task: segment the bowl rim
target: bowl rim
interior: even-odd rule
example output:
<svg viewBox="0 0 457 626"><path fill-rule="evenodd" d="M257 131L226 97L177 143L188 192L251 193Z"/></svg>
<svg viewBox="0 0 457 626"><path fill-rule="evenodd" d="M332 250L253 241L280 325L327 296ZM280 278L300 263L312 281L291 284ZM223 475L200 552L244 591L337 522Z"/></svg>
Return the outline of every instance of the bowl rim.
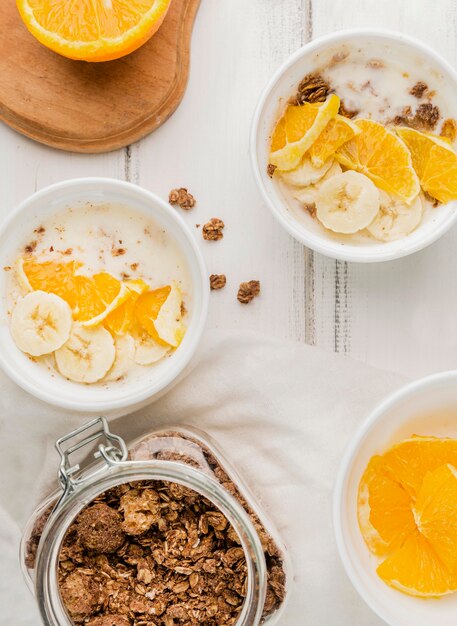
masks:
<svg viewBox="0 0 457 626"><path fill-rule="evenodd" d="M169 387L183 372L193 357L200 342L207 320L209 308L209 287L206 267L202 252L183 219L172 207L156 194L134 183L109 177L81 177L64 180L47 186L28 196L11 211L0 224L0 237L4 236L21 215L26 214L30 204L45 198L50 194L63 193L86 186L107 189L113 194L118 190L133 194L149 203L154 203L174 224L186 238L199 281L199 290L201 294L199 301L200 314L196 320L185 352L181 354L178 367L173 367L161 377L157 383L153 382L143 389L112 400L85 400L84 395L75 390L74 398L63 398L57 393L29 380L22 375L20 366L12 367L0 349L0 368L17 384L28 393L45 402L54 406L83 413L101 413L132 408L132 410L155 397Z"/></svg>
<svg viewBox="0 0 457 626"><path fill-rule="evenodd" d="M287 58L273 74L263 89L254 112L250 132L249 148L251 164L256 184L265 202L273 215L290 235L309 248L328 257L343 261L366 263L375 263L389 261L407 256L426 248L444 235L457 221L457 202L444 205L455 204L455 211L445 218L439 226L431 230L429 234L413 244L396 250L376 251L376 255L370 253L370 248L360 248L360 252L350 251L336 243L326 241L319 236L310 236L305 228L295 221L291 222L277 209L264 183L262 176L262 167L257 158L257 152L263 110L275 85L290 68L298 61L322 46L330 45L344 39L353 39L360 36L391 39L414 48L433 61L452 77L457 88L457 72L451 64L428 44L416 38L391 29L377 28L353 28L351 29L341 29L318 37L305 44Z"/></svg>
<svg viewBox="0 0 457 626"><path fill-rule="evenodd" d="M387 623L393 625L390 619L378 605L366 594L363 586L359 584L360 578L353 565L351 555L348 549L343 528L343 512L346 508L345 503L347 484L353 461L366 436L370 431L393 407L421 391L457 382L457 370L448 370L423 377L406 384L383 399L368 415L352 436L344 451L338 470L333 492L332 513L333 528L339 557L348 577L356 591L373 612Z"/></svg>

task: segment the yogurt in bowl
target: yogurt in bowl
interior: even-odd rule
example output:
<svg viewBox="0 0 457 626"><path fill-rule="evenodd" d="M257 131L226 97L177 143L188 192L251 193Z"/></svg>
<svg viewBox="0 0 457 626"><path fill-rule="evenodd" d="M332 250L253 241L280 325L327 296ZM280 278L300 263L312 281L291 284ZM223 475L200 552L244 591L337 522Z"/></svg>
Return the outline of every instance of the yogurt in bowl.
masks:
<svg viewBox="0 0 457 626"><path fill-rule="evenodd" d="M197 245L173 209L150 193L130 184L108 179L82 179L58 184L37 193L19 207L4 225L0 233L3 269L0 280L2 324L0 328L0 342L3 346L0 364L13 379L34 395L59 406L84 411L120 411L140 405L170 384L182 371L192 356L202 333L207 311L208 293L206 272Z"/></svg>
<svg viewBox="0 0 457 626"><path fill-rule="evenodd" d="M274 76L263 93L256 111L251 136L251 153L256 181L267 203L282 225L296 238L315 250L336 258L355 261L371 262L392 259L409 254L426 246L443 234L456 220L456 193L441 193L429 183L430 171L424 172L418 154L430 149L428 143L437 144L440 155L432 164L440 173L448 156L457 162L454 146L457 110L457 79L454 71L445 61L424 45L400 34L383 31L354 30L338 32L316 40L300 49ZM457 187L457 176L452 168L441 185ZM416 150L417 142L422 142L420 151Z"/></svg>

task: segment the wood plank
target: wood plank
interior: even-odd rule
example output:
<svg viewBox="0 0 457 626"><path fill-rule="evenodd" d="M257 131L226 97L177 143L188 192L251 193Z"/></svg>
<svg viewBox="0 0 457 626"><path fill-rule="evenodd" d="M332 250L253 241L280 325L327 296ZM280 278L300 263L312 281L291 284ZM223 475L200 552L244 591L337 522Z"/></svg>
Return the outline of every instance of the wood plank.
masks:
<svg viewBox="0 0 457 626"><path fill-rule="evenodd" d="M5 4L2 16L3 26L0 32L0 119L27 136L51 146L76 152L97 153L118 149L141 138L161 125L175 110L182 98L187 82L189 63L189 51L192 28L200 0L174 0L158 33L136 52L117 60L101 63L88 63L67 59L51 51L39 43L26 29L13 2Z"/></svg>
<svg viewBox="0 0 457 626"><path fill-rule="evenodd" d="M195 210L180 213L192 230L205 256L209 273L227 273L228 284L224 290L212 294L209 327L259 330L282 337L304 339L307 331L306 316L305 270L307 262L303 248L284 232L263 203L252 176L249 158L249 134L252 115L261 90L277 66L303 43L305 35L302 0L285 0L279 3L261 0L230 0L226 2L202 2L194 30L190 82L182 105L165 126L132 149L132 174L141 184L165 198L174 186L187 186L199 201ZM220 242L205 242L196 226L215 216L223 219L226 224L224 239ZM263 287L261 297L247 306L235 301L239 282L250 279L260 279Z"/></svg>

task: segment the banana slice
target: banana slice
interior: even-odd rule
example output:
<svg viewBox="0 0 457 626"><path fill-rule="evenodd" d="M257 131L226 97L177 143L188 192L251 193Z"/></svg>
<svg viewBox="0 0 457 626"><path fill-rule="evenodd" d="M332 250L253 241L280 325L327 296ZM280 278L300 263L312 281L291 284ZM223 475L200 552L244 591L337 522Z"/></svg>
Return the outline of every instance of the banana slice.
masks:
<svg viewBox="0 0 457 626"><path fill-rule="evenodd" d="M166 343L173 347L177 347L180 343L185 333L185 326L182 320L182 294L178 285L173 282L169 296L160 309L158 316L154 321L154 325L159 338Z"/></svg>
<svg viewBox="0 0 457 626"><path fill-rule="evenodd" d="M400 239L411 233L418 226L422 219L424 208L422 199L420 194L411 205L405 204L402 200L383 191L380 191L380 209L373 222L367 228L368 232L376 239L386 242Z"/></svg>
<svg viewBox="0 0 457 626"><path fill-rule="evenodd" d="M329 159L320 167L315 167L309 158L305 156L298 167L292 170L281 172L282 180L288 185L296 187L307 187L308 185L312 185L318 182L328 171L332 165L333 159Z"/></svg>
<svg viewBox="0 0 457 626"><path fill-rule="evenodd" d="M325 227L335 232L345 234L352 234L367 227L375 218L379 210L380 202L379 191L371 180L363 174L352 171L347 171L326 180L320 187L316 197L316 213L319 220Z"/></svg>
<svg viewBox="0 0 457 626"><path fill-rule="evenodd" d="M112 366L115 358L114 342L110 332L101 326L93 328L87 328L79 324L74 324L68 341L59 349L55 353L56 364L61 374L70 380L82 383L94 383L103 378Z"/></svg>
<svg viewBox="0 0 457 626"><path fill-rule="evenodd" d="M69 305L62 299L56 295L38 290L28 294L17 303L12 313L11 324L11 335L19 349L33 356L40 356L51 353L62 346L69 338L72 325L72 314Z"/></svg>
<svg viewBox="0 0 457 626"><path fill-rule="evenodd" d="M145 334L137 338L136 343L135 357L134 358L136 363L140 365L150 365L162 359L170 350L170 348L159 344L146 334Z"/></svg>
<svg viewBox="0 0 457 626"><path fill-rule="evenodd" d="M134 362L135 352L135 342L132 336L128 334L116 337L114 341L115 353L115 357L113 365L104 378L104 382L110 382L118 380L126 375Z"/></svg>
<svg viewBox="0 0 457 626"><path fill-rule="evenodd" d="M304 188L298 188L294 189L293 194L294 198L295 198L304 204L314 204L316 200L317 193L323 183L330 178L338 174L342 173L342 169L340 164L335 160L334 160L330 168L324 176L318 181L316 183Z"/></svg>

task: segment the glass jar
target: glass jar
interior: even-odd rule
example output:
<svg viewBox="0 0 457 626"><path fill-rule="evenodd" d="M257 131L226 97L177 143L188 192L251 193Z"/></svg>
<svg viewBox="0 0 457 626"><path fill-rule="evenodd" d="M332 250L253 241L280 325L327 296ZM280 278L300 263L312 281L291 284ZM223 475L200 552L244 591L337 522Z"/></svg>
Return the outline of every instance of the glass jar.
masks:
<svg viewBox="0 0 457 626"><path fill-rule="evenodd" d="M61 599L58 582L59 554L67 531L84 508L109 489L138 481L163 481L187 488L209 500L225 517L235 532L244 553L247 572L242 608L235 626L255 626L263 622L271 626L278 622L286 603L288 587L292 579L288 555L274 528L260 508L249 490L208 435L195 429L178 427L150 433L127 446L120 437L110 432L105 418L100 417L58 440L55 446L62 457L58 474L60 490L50 495L36 510L27 524L21 546L21 560L26 579L37 600L43 622L47 626L69 626L73 624ZM79 463L74 463L74 456L83 454L87 458L88 449L93 460L84 467Z"/></svg>

